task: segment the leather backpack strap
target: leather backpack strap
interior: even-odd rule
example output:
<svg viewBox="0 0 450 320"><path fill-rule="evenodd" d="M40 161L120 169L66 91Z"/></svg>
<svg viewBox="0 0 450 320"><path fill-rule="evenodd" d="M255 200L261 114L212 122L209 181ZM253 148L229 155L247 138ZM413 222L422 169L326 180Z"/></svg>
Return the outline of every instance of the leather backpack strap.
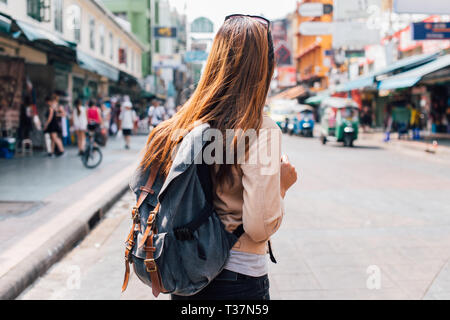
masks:
<svg viewBox="0 0 450 320"><path fill-rule="evenodd" d="M154 190L152 188L157 176L159 169L160 168L156 166L152 166L150 170L149 176L146 182L145 186L140 188L141 192L139 196L138 200L136 204L132 210L132 218L133 222L131 230L128 236L126 241L125 258L125 273L122 288L123 293L126 289L129 281L130 269L129 264L133 263L130 258L130 255L135 244L134 239L135 232L140 230L140 222L139 209L142 204L145 200L148 194L154 194Z"/></svg>
<svg viewBox="0 0 450 320"><path fill-rule="evenodd" d="M146 259L143 261L146 267L146 271L149 273L152 285L152 291L153 295L157 298L161 292L167 292L162 283L161 276L154 258L154 253L156 249L153 245L153 239L155 234L152 229L152 234L147 238L146 245L143 250L146 252Z"/></svg>

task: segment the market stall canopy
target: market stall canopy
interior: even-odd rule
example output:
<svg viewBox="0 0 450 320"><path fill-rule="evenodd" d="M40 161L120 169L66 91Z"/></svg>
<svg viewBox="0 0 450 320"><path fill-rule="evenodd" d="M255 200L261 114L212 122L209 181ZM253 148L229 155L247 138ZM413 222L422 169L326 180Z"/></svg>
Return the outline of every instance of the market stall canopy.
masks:
<svg viewBox="0 0 450 320"><path fill-rule="evenodd" d="M341 85L336 88L336 92L345 92L350 91L356 89L361 89L373 86L375 90L376 88L374 85L379 78L377 78L386 74L404 72L420 66L432 61L436 60L440 53L433 53L431 54L423 54L402 59L395 62L386 67L370 73L366 75L361 76L345 83Z"/></svg>
<svg viewBox="0 0 450 320"><path fill-rule="evenodd" d="M294 99L303 95L307 92L305 88L304 87L300 85L286 90L276 95L269 98L270 100L289 99Z"/></svg>
<svg viewBox="0 0 450 320"><path fill-rule="evenodd" d="M23 21L15 20L15 22L22 32L25 37L30 41L47 41L57 46L69 47L70 48L75 48L77 44L70 42L66 41L61 38L53 33L47 31L43 29L38 28Z"/></svg>
<svg viewBox="0 0 450 320"><path fill-rule="evenodd" d="M23 21L17 20L18 19L12 21L10 28L10 35L15 39L19 39L27 41L36 47L45 51L55 54L64 59L75 61L76 59L76 50L77 44L65 40L59 36L53 33Z"/></svg>
<svg viewBox="0 0 450 320"><path fill-rule="evenodd" d="M120 71L117 69L102 61L92 57L90 55L86 54L79 50L77 50L77 61L80 66L85 69L98 74L107 78L113 81L118 81L119 79Z"/></svg>
<svg viewBox="0 0 450 320"><path fill-rule="evenodd" d="M387 90L392 89L412 87L420 81L426 76L435 72L441 70L450 66L450 53L433 61L419 67L406 72L395 75L384 80L379 83L379 90Z"/></svg>

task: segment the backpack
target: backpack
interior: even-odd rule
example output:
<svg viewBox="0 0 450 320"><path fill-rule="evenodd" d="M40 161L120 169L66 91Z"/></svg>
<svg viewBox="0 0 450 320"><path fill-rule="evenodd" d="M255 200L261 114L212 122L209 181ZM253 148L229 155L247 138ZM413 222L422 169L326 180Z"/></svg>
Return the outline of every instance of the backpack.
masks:
<svg viewBox="0 0 450 320"><path fill-rule="evenodd" d="M196 294L204 288L223 270L231 249L244 232L242 224L232 233L226 231L212 204L213 192L209 166L202 161L203 149L211 139L208 123L196 127L184 137L180 144L172 165L166 179L161 175L156 167L151 166L149 170L138 169L130 186L137 196L137 203L132 210L132 227L126 242L125 257L125 273L122 292L126 290L132 264L135 273L142 282L152 287L153 296L157 297L161 292L185 296Z"/></svg>

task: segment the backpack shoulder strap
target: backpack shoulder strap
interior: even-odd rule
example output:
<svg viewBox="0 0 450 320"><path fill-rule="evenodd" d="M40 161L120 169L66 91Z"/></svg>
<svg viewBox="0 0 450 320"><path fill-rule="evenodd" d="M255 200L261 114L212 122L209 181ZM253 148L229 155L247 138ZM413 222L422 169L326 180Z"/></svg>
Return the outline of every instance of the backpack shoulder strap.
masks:
<svg viewBox="0 0 450 320"><path fill-rule="evenodd" d="M126 290L128 284L130 271L129 264L132 262L130 258L130 254L132 251L135 244L134 241L136 231L140 230L140 224L139 209L142 204L148 195L149 194L153 194L154 190L152 188L157 176L159 169L160 168L156 166L152 166L150 169L150 173L145 185L140 188L141 192L138 199L136 204L132 210L132 221L133 221L131 230L127 238L126 244L125 255L125 273L124 280L122 288L122 292Z"/></svg>

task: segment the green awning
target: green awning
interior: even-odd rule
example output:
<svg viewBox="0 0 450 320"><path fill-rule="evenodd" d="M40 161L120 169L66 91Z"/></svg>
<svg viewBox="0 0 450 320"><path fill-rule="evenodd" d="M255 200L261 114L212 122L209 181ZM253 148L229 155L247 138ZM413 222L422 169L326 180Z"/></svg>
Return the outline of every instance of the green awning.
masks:
<svg viewBox="0 0 450 320"><path fill-rule="evenodd" d="M379 90L386 90L411 87L418 83L425 76L432 73L448 67L450 66L450 53L424 65L406 72L395 75L384 80L379 83Z"/></svg>
<svg viewBox="0 0 450 320"><path fill-rule="evenodd" d="M356 89L360 89L368 87L373 86L375 81L375 77L373 76L362 76L347 82L343 84L336 88L337 93L338 92L345 92L350 91Z"/></svg>
<svg viewBox="0 0 450 320"><path fill-rule="evenodd" d="M117 82L119 78L120 71L117 69L102 61L90 56L90 55L86 54L79 50L77 50L77 61L81 68L85 69L98 74L102 76L106 77L111 80Z"/></svg>
<svg viewBox="0 0 450 320"><path fill-rule="evenodd" d="M371 72L366 75L363 75L355 79L340 85L336 88L336 92L345 92L350 91L356 89L361 89L373 86L376 82L378 76L380 76L393 73L404 72L420 66L435 60L439 55L439 53L433 53L431 54L423 54L410 57L399 60L395 62L384 68Z"/></svg>

